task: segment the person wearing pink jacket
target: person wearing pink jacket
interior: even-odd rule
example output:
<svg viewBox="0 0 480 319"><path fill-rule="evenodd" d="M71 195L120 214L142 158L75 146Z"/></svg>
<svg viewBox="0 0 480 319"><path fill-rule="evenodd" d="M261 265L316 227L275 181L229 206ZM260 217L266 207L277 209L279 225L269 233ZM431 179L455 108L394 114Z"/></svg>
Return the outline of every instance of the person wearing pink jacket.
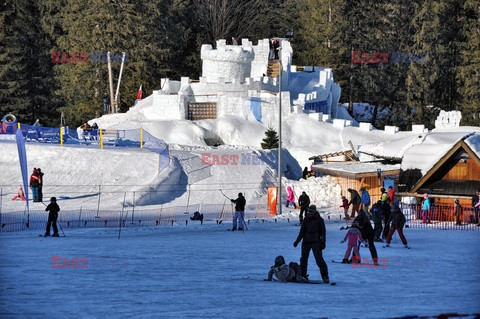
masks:
<svg viewBox="0 0 480 319"><path fill-rule="evenodd" d="M291 187L289 186L288 185L287 190L286 207L289 207L289 204L292 203L294 208L296 208L295 199L294 193Z"/></svg>
<svg viewBox="0 0 480 319"><path fill-rule="evenodd" d="M348 231L341 243L345 243L348 239L348 244L346 252L342 261L342 263L348 263L352 249L353 249L354 253L354 257L352 258L352 262L355 263L359 263L360 261L360 256L358 246L359 248L360 243L364 241L364 240L361 234L360 230L355 227L351 227Z"/></svg>
<svg viewBox="0 0 480 319"><path fill-rule="evenodd" d="M17 195L12 198L12 200L20 200L20 199L24 201L26 201L26 196L25 198L24 192L22 186L19 186L18 188Z"/></svg>

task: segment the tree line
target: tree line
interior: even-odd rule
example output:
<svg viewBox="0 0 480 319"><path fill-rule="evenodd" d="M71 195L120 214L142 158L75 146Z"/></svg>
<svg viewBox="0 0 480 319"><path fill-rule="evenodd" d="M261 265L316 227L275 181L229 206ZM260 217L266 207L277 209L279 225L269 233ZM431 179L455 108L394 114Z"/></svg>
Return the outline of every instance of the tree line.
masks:
<svg viewBox="0 0 480 319"><path fill-rule="evenodd" d="M440 109L462 111L462 125L479 125L480 95L480 0L360 0L154 0L146 1L124 0L46 0L42 1L4 0L0 5L0 115L12 111L23 123L32 123L38 119L43 125L58 126L63 112L67 126L77 126L89 119L103 114L102 97L108 90L108 67L97 55L109 51L116 54L127 53L128 59L124 66L120 91L119 109L123 112L133 105L138 87L142 85L145 96L158 89L162 77L177 79L182 75L197 79L201 72L200 48L203 43L214 44L216 39L247 38L253 41L274 36L282 37L288 31L293 31L294 64L332 67L335 80L342 88L341 103L349 103L351 112L352 102L367 102L376 106L372 122L377 128L390 123L405 128L412 124L425 124L431 129ZM120 65L117 60L113 65L114 80L118 77ZM385 108L392 116L388 118L377 116Z"/></svg>

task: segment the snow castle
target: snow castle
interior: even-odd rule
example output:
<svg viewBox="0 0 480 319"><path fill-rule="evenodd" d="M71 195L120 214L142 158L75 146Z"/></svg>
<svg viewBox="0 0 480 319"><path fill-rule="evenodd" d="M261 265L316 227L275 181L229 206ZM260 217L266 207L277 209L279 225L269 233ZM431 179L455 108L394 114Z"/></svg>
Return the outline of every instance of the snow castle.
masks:
<svg viewBox="0 0 480 319"><path fill-rule="evenodd" d="M257 46L247 39L242 39L241 45L227 45L225 40L217 40L215 49L209 44L204 44L201 49L202 75L197 81L183 76L179 82L166 78L161 78L161 88L153 92L152 96L137 103L133 108L138 111L145 107L154 108L153 120L192 120L213 119L231 115L258 121L269 127L278 121L278 110L281 98L282 116L292 113L307 113L319 120L330 120L336 117L337 107L340 96L340 86L334 82L332 69L315 66L298 67L291 64L293 51L289 41L280 38L281 48L280 60L272 60L268 39L259 40ZM282 94L279 94L279 76L281 72Z"/></svg>

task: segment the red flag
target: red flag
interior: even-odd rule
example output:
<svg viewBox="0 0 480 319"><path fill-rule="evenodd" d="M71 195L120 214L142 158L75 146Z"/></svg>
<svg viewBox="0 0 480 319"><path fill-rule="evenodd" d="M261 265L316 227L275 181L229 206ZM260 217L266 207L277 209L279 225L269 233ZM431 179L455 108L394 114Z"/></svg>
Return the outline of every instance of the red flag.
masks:
<svg viewBox="0 0 480 319"><path fill-rule="evenodd" d="M141 100L142 98L142 86L141 84L137 94L136 100Z"/></svg>

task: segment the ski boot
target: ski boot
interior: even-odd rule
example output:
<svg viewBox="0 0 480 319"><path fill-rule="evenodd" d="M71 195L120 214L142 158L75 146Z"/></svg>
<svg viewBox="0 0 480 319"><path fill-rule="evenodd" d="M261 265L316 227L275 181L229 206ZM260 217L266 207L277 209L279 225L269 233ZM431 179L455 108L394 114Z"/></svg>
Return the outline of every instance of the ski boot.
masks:
<svg viewBox="0 0 480 319"><path fill-rule="evenodd" d="M322 279L324 284L329 284L329 276L328 275L324 277L322 277Z"/></svg>
<svg viewBox="0 0 480 319"><path fill-rule="evenodd" d="M59 237L59 234L57 233L55 233L51 236L54 237Z"/></svg>

